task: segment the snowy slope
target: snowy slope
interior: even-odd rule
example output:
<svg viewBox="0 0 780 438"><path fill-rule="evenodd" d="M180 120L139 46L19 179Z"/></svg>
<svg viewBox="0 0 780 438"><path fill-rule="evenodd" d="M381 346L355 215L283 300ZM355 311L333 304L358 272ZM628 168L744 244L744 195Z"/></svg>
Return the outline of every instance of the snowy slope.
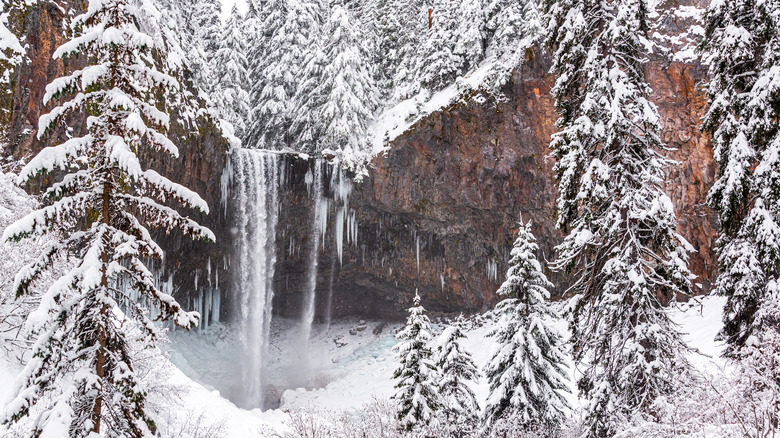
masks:
<svg viewBox="0 0 780 438"><path fill-rule="evenodd" d="M226 330L217 328L206 334L177 331L170 335L171 345L165 348L169 356L159 353L155 357L160 361L167 361L169 357L179 368L171 367L166 372L171 385L183 390L179 404L168 405L160 416L166 420L163 429L180 433L186 429L187 419L199 417L202 425L219 426L219 436L241 438L267 435L273 431L285 433L290 411L301 410L354 412L375 398L386 399L394 393L392 375L397 362L391 349L395 342L395 334L401 325L350 320L333 323L330 327L315 325L313 338L309 351L313 372L308 383L314 384L315 389L296 388L295 379L289 375L300 360L300 354L294 347L297 336L297 321L277 319L277 326L272 334L271 359L271 378L283 387L279 408L265 411L241 409L225 397L235 382L236 371L235 350L237 346L229 341ZM705 297L694 303L677 305L671 313L693 348L701 352L691 356L691 362L702 368L719 368L723 365L718 356L722 347L714 339L720 327L723 299L719 297ZM491 326L489 322L464 331L467 337L462 344L473 356L478 367L485 366L492 353L495 343L487 335ZM10 383L21 367L2 360L0 364L0 400L7 399ZM488 393L487 382L483 376L473 389L482 404Z"/></svg>

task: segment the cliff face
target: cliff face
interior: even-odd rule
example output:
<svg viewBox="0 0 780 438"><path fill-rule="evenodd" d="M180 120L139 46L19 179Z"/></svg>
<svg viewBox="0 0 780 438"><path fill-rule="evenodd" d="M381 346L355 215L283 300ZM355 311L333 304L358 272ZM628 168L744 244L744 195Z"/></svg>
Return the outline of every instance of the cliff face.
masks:
<svg viewBox="0 0 780 438"><path fill-rule="evenodd" d="M484 310L498 301L494 293L504 278L517 219L533 220L533 230L540 242L543 259L554 260L554 247L563 238L555 226L554 205L558 193L551 175L554 162L547 157L549 140L556 119L550 89L554 80L549 74L549 57L533 52L525 64L516 70L499 99L477 93L464 104L455 104L422 120L393 143L389 153L376 158L370 179L354 187L349 204L355 209L359 226L358 245L346 246L342 263L332 263L333 249L328 239L321 259L318 286L320 316L325 313L330 267L334 265L332 314L399 316L410 303L417 288L428 310L450 312ZM715 259L712 249L717 234L715 217L703 203L715 176L710 147L698 127L706 101L699 84L704 72L699 67L657 60L648 64L646 75L655 92L653 96L663 120L663 139L680 165L669 169L666 187L679 215L679 231L698 251L691 255L690 269L699 277L695 282L700 293L709 291L715 270ZM288 279L277 283L277 311L295 316L302 285L288 278L303 275L303 260L294 271L288 254L278 273ZM567 274L547 271L561 295L571 280ZM310 226L299 227L298 239L305 242ZM306 193L304 186L285 190ZM295 217L307 216L306 210L299 210ZM298 199L295 203L299 207L307 202Z"/></svg>
<svg viewBox="0 0 780 438"><path fill-rule="evenodd" d="M348 204L358 226L356 243L345 240L342 260L337 257L336 209L340 201L331 201L323 248L320 252L317 281L317 318L326 315L328 291L332 290L332 316L400 317L418 288L426 308L435 312L482 311L496 302L495 292L505 274L517 219L531 220L545 260L552 260L561 235L554 227L554 203L557 196L547 145L556 119L550 92L549 57L535 50L502 90L503 96L473 95L421 120L392 144L389 152L375 159L370 177L353 186ZM699 251L691 256L691 268L703 293L710 289L715 272L715 259L712 249L717 232L715 216L703 203L716 174L707 141L698 128L706 100L700 87L705 71L694 65L667 62L656 56L647 65L646 73L663 121L663 140L677 151L669 152L680 164L670 169L666 184L679 216L679 230ZM178 296L190 307L205 287L223 291L222 317L229 316L237 291L231 290L230 259L237 245L235 204L223 211L219 181L227 160L227 144L209 119L200 120L196 129L175 123L170 134L181 150L179 160L142 157L165 175L199 192L213 209L211 215L193 214L193 218L217 232L217 244L193 243L176 235L159 237L167 253L165 275L175 271L173 282ZM19 26L25 31L29 62L17 70L7 152L20 159L46 146L35 138L38 115L49 110L39 105L47 83L64 72L64 63L50 59L54 49L62 42L64 12L52 3L42 2L30 7ZM314 163L289 156L282 161L284 173L277 241L274 312L290 316L299 316L312 242L313 205L306 177ZM564 273L547 272L561 294L570 280ZM324 194L334 199L331 175L325 175Z"/></svg>

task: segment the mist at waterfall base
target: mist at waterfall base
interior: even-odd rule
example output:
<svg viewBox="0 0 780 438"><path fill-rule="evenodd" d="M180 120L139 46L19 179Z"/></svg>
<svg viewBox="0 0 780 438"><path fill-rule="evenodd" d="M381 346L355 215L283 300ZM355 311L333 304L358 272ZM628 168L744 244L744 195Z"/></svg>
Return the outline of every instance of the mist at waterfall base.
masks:
<svg viewBox="0 0 780 438"><path fill-rule="evenodd" d="M275 266L280 255L276 251L288 245L277 245L279 218L282 206L280 193L287 185L286 159L284 155L274 151L235 149L223 179L223 201L233 206L223 211L233 218L234 252L228 261L232 275L233 306L230 320L224 329L240 339L240 345L235 354L240 379L225 390L225 395L241 407L266 409L278 406L281 393L286 388L313 388L324 380L318 373L323 367L323 358L312 354L310 346L316 316L325 321L320 330L330 327L332 280L328 291L317 290L317 276L320 252L324 251L330 210L332 210L334 246L340 263L345 244L357 244L356 214L349 207L351 183L338 164L319 159L309 160L310 167L305 179L309 204L309 230L306 260L307 265L299 321L274 317L273 310ZM271 353L270 339L272 331L283 332L283 348ZM318 294L327 294L325 315L315 315L315 301ZM268 366L272 357L281 368L272 371ZM332 277L335 269L335 258L329 269ZM288 251L296 251L296 245L291 241Z"/></svg>

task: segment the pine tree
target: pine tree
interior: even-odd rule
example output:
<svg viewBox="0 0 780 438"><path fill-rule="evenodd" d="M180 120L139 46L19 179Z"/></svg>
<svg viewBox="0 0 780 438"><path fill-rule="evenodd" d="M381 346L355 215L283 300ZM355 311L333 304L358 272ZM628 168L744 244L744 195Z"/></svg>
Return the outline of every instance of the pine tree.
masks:
<svg viewBox="0 0 780 438"><path fill-rule="evenodd" d="M399 17L397 22L400 27L396 33L398 37L396 45L395 58L395 75L393 82L398 98L407 96L410 92L410 88L414 85L416 80L415 71L417 54L429 31L429 6L413 0L390 0L392 4L391 11Z"/></svg>
<svg viewBox="0 0 780 438"><path fill-rule="evenodd" d="M271 58L266 56L266 51L269 45L270 37L277 32L283 23L286 12L286 2L279 2L277 7L271 8L268 2L260 0L249 1L248 2L248 10L241 29L247 40L247 66L250 83L249 90L249 112L246 122L246 129L243 138L244 147L261 148L264 134L264 119L260 117L259 104L263 90L266 84L265 73L266 61Z"/></svg>
<svg viewBox="0 0 780 438"><path fill-rule="evenodd" d="M572 328L576 359L585 365L579 386L588 401L585 407L585 424L588 436L601 437L613 435L620 423L636 413L647 414L656 397L672 392L671 376L685 365L685 345L659 299L689 292L691 275L686 265L690 246L676 231L676 219L672 202L662 189L665 168L673 164L659 153L664 147L659 136L659 118L656 108L648 99L650 89L643 79L643 38L647 29L648 6L646 0L615 0L598 2L567 0L546 0L548 42L554 51L553 70L557 77L553 91L559 116L557 133L552 136L550 148L557 161L554 172L560 193L557 204L559 226L567 235L557 248L558 258L554 267L574 272L576 280L570 291L576 294Z"/></svg>
<svg viewBox="0 0 780 438"><path fill-rule="evenodd" d="M471 69L475 69L483 58L486 40L486 22L485 9L482 0L461 0L460 7L456 12L456 29L454 34L455 42L454 53L461 62L460 68L462 72Z"/></svg>
<svg viewBox="0 0 780 438"><path fill-rule="evenodd" d="M563 352L561 337L549 322L558 317L549 304L549 289L553 286L547 279L536 256L539 249L529 223L525 225L520 224L511 254L510 266L506 279L496 293L505 298L497 307L496 312L500 317L500 326L489 334L498 340L498 348L486 368L490 391L484 415L485 425L494 429L508 423L517 425L527 431L541 427L554 428L562 424L569 406L565 396L570 390L567 369L567 355Z"/></svg>
<svg viewBox="0 0 780 438"><path fill-rule="evenodd" d="M401 62L401 51L399 47L402 29L399 12L396 8L398 4L397 0L378 0L375 28L377 41L374 45L376 49L373 55L373 64L377 66L374 73L375 81L383 99L389 97L394 89L397 70Z"/></svg>
<svg viewBox="0 0 780 438"><path fill-rule="evenodd" d="M461 329L465 321L461 315L455 323L444 330L438 339L438 344L435 355L436 359L436 367L439 371L438 391L440 399L440 403L448 424L457 424L461 432L473 426L474 420L479 409L474 392L466 383L477 381L479 373L470 354L461 347L460 340L466 338Z"/></svg>
<svg viewBox="0 0 780 438"><path fill-rule="evenodd" d="M154 47L152 38L138 30L136 11L126 0L92 0L86 12L73 20L74 37L55 50L54 57L84 56L87 66L55 80L45 89L44 104L68 98L39 120L39 138L69 120L87 120L79 134L58 145L45 148L23 168L19 176L20 184L41 174L57 176L58 171L66 173L43 193L47 204L5 229L4 241L35 237L52 231L63 239L16 275L14 287L17 296L27 295L42 275L67 254L77 261L41 297L40 306L27 320L38 336L14 397L1 416L5 424L38 412L32 436L109 437L152 437L156 430L152 417L145 409L146 394L133 366L133 350L153 347L160 333L146 313L148 305L159 311L159 319L169 319L187 329L197 324L199 317L196 312L185 312L174 299L158 290L143 260L163 257L163 252L151 238L147 226L167 231L180 230L189 237L214 239L212 232L158 202L176 202L208 213L208 206L197 194L141 166L137 154L143 150L158 151L176 157L178 148L165 136L170 117L158 107L158 96L177 91L178 81L157 69L152 59L166 59L161 47Z"/></svg>
<svg viewBox="0 0 780 438"><path fill-rule="evenodd" d="M465 64L464 60L456 54L456 45L457 41L455 33L458 29L452 0L433 0L432 7L431 26L416 58L417 62L415 75L421 86L429 90L438 91L453 82L460 72L461 67Z"/></svg>
<svg viewBox="0 0 780 438"><path fill-rule="evenodd" d="M340 152L343 166L358 173L368 159L371 146L367 139L367 127L373 116L373 112L378 106L377 97L378 93L365 62L367 55L360 46L361 37L344 7L336 6L331 15L328 26L329 39L324 58L330 62L324 67L320 95L324 96L324 103L318 113L322 127L321 147Z"/></svg>
<svg viewBox="0 0 780 438"><path fill-rule="evenodd" d="M249 77L247 69L248 64L245 54L246 50L241 17L234 4L229 18L223 26L221 36L215 58L214 65L219 67L214 70L216 83L212 93L212 97L222 117L231 123L235 127L236 136L242 137L246 129L246 120L249 110L249 94L247 90L249 82Z"/></svg>
<svg viewBox="0 0 780 438"><path fill-rule="evenodd" d="M220 18L221 4L219 0L198 0L190 18L194 24L193 31L194 40L191 45L191 60L195 61L194 69L196 86L201 90L205 92L208 97L215 94L217 78L216 80L217 71L221 70L222 66L215 64L215 56L219 47L222 30Z"/></svg>
<svg viewBox="0 0 780 438"><path fill-rule="evenodd" d="M262 65L260 65L263 84L263 88L253 96L252 125L247 146L270 149L283 149L291 144L291 128L294 99L298 91L298 84L307 82L303 77L307 51L314 42L320 30L322 20L318 2L286 0L278 4L274 4L263 26L268 40Z"/></svg>
<svg viewBox="0 0 780 438"><path fill-rule="evenodd" d="M701 47L710 66L710 81L708 87L710 105L702 127L712 135L715 161L718 165L718 179L709 192L708 203L718 213L722 230L717 246L720 270L715 292L728 297L724 313L724 326L719 336L727 343L726 355L736 356L752 336L760 339L763 329L777 324L777 319L761 317L763 308L771 308L780 278L780 226L780 121L780 71L777 67L780 63L780 4L776 1L745 0L732 2L714 2L707 11L705 38Z"/></svg>
<svg viewBox="0 0 780 438"><path fill-rule="evenodd" d="M414 300L414 306L409 309L409 315L405 328L395 336L401 341L393 348L399 354L400 364L393 376L397 381L395 387L397 391L393 397L398 403L397 417L403 430L410 431L417 427L425 426L431 419L434 412L439 408L438 403L436 383L437 370L432 362L432 353L428 343L431 339L429 318L424 314L425 310L420 304L420 296L416 294Z"/></svg>

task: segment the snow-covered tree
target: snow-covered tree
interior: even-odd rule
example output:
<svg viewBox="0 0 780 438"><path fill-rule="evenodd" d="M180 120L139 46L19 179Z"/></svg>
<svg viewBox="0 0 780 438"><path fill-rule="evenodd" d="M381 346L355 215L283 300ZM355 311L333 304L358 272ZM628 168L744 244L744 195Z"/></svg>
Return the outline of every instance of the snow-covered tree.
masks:
<svg viewBox="0 0 780 438"><path fill-rule="evenodd" d="M459 9L455 11L456 17L456 26L454 37L456 38L454 52L461 62L460 69L464 71L475 68L483 58L486 40L486 23L485 8L483 4L483 0L461 0Z"/></svg>
<svg viewBox="0 0 780 438"><path fill-rule="evenodd" d="M222 28L220 19L221 5L220 0L198 0L195 4L190 17L192 23L194 40L190 44L191 51L189 57L193 63L195 82L197 87L209 96L216 95L216 73L223 68L215 63L215 56L220 45L220 38L222 34Z"/></svg>
<svg viewBox="0 0 780 438"><path fill-rule="evenodd" d="M417 64L415 68L415 75L422 87L434 91L438 91L454 81L464 63L463 59L456 53L456 30L458 32L457 13L454 2L450 0L433 0L432 6L431 25L416 57Z"/></svg>
<svg viewBox="0 0 780 438"><path fill-rule="evenodd" d="M373 63L376 67L374 74L376 84L381 93L382 97L389 97L395 86L395 79L403 51L399 45L403 41L401 19L399 13L397 0L378 0L376 6L378 10L375 23L376 35L375 51L373 55Z"/></svg>
<svg viewBox="0 0 780 438"><path fill-rule="evenodd" d="M325 54L328 64L324 67L320 94L324 97L324 102L318 113L322 124L321 141L322 147L340 152L343 165L351 170L357 170L364 165L371 148L367 133L367 127L373 116L373 112L378 106L378 93L366 63L367 55L361 48L361 36L352 22L348 11L340 6L335 6L328 24L328 33L329 37Z"/></svg>
<svg viewBox="0 0 780 438"><path fill-rule="evenodd" d="M438 391L440 399L440 405L448 424L455 424L462 433L466 430L473 427L479 408L475 394L468 384L477 381L479 374L470 353L464 350L460 343L465 337L461 329L464 321L462 314L455 323L447 327L437 339L438 343L435 353L436 366L439 371Z"/></svg>
<svg viewBox="0 0 780 438"><path fill-rule="evenodd" d="M39 308L28 317L27 325L38 337L29 360L14 389L16 395L2 412L2 423L14 422L35 413L33 436L101 437L152 437L156 431L153 416L145 410L146 393L133 367L132 349L153 347L160 331L146 313L149 306L157 310L160 319L170 319L179 326L190 328L198 323L198 313L184 311L174 298L159 291L143 260L164 257L161 249L151 238L147 226L167 231L179 230L191 237L213 239L213 233L161 203L177 202L208 213L208 206L197 194L149 169L143 170L137 154L146 149L176 157L178 149L166 135L170 117L159 107L159 96L178 90L178 81L156 68L152 51L165 58L162 47L155 47L152 38L137 29L136 9L125 0L91 0L85 13L73 19L74 37L55 50L54 58L83 56L87 66L56 79L47 87L43 103L59 103L39 120L39 137L70 121L86 119L84 128L63 143L45 148L22 169L18 179L21 184L41 174L57 178L43 193L47 204L6 228L2 238L8 242L55 232L62 238L15 276L14 291L23 297L62 254L69 254L78 261L53 283L42 296Z"/></svg>
<svg viewBox="0 0 780 438"><path fill-rule="evenodd" d="M646 0L615 0L595 2L572 0L546 0L548 42L553 51L553 72L558 76L553 90L559 117L550 147L557 162L553 170L560 194L557 202L558 226L567 234L558 248L557 268L573 272L576 280L569 291L575 294L572 319L575 358L583 364L583 375L579 385L586 399L585 423L589 436L600 437L614 434L619 422L634 414L648 414L656 398L673 390L670 381L678 367L686 366L685 345L660 300L689 292L691 275L686 265L691 246L676 231L676 219L672 202L662 189L665 171L672 163L660 153L665 148L659 136L659 117L655 106L648 99L650 89L643 77L644 43L649 11Z"/></svg>
<svg viewBox="0 0 780 438"><path fill-rule="evenodd" d="M262 67L262 75L263 87L253 104L251 129L249 146L271 149L281 149L291 144L291 127L294 99L297 93L299 84L306 82L304 64L307 58L306 54L320 31L322 21L319 2L313 2L306 0L286 0L280 4L274 4L263 27L268 39Z"/></svg>
<svg viewBox="0 0 780 438"><path fill-rule="evenodd" d="M497 339L498 347L484 371L489 379L490 391L484 413L484 422L489 429L502 428L506 423L515 424L527 430L533 430L540 427L559 427L563 422L569 406L564 395L570 391L567 367L567 356L563 349L561 336L551 324L558 317L549 304L549 289L553 286L547 279L536 256L539 249L529 223L520 224L512 252L506 279L496 293L505 298L497 307L496 312L500 317L499 325L490 335Z"/></svg>
<svg viewBox="0 0 780 438"><path fill-rule="evenodd" d="M405 97L409 92L409 88L415 84L416 76L415 77L416 58L419 48L423 44L429 29L429 5L413 0L390 0L392 4L390 9L398 18L397 24L400 26L397 36L394 65L395 65L395 76L393 80L394 87L398 95L393 97ZM380 44L380 57L382 48Z"/></svg>
<svg viewBox="0 0 780 438"><path fill-rule="evenodd" d="M398 404L397 416L402 429L409 431L427 424L439 406L436 380L438 376L437 370L432 360L432 352L428 344L431 339L429 318L424 314L425 310L420 304L420 298L417 293L414 298L414 306L409 309L409 316L403 330L398 333L396 337L400 342L393 348L399 355L400 363L393 375L397 382L395 386L397 391L393 398Z"/></svg>
<svg viewBox="0 0 780 438"><path fill-rule="evenodd" d="M246 121L249 111L249 86L248 63L246 57L245 35L243 33L242 18L234 4L230 16L223 26L221 36L214 63L216 67L214 73L216 82L212 94L212 98L222 117L231 123L235 129L236 136L242 137L246 129Z"/></svg>
<svg viewBox="0 0 780 438"><path fill-rule="evenodd" d="M719 215L722 231L717 246L720 270L715 292L728 297L724 313L724 326L720 335L727 343L727 355L736 355L752 336L760 336L762 329L773 326L760 316L762 308L771 307L780 277L780 111L780 1L743 0L732 2L714 1L706 13L706 34L701 47L710 66L710 81L708 87L710 105L702 127L712 135L715 161L718 165L718 179L709 192L708 202Z"/></svg>

